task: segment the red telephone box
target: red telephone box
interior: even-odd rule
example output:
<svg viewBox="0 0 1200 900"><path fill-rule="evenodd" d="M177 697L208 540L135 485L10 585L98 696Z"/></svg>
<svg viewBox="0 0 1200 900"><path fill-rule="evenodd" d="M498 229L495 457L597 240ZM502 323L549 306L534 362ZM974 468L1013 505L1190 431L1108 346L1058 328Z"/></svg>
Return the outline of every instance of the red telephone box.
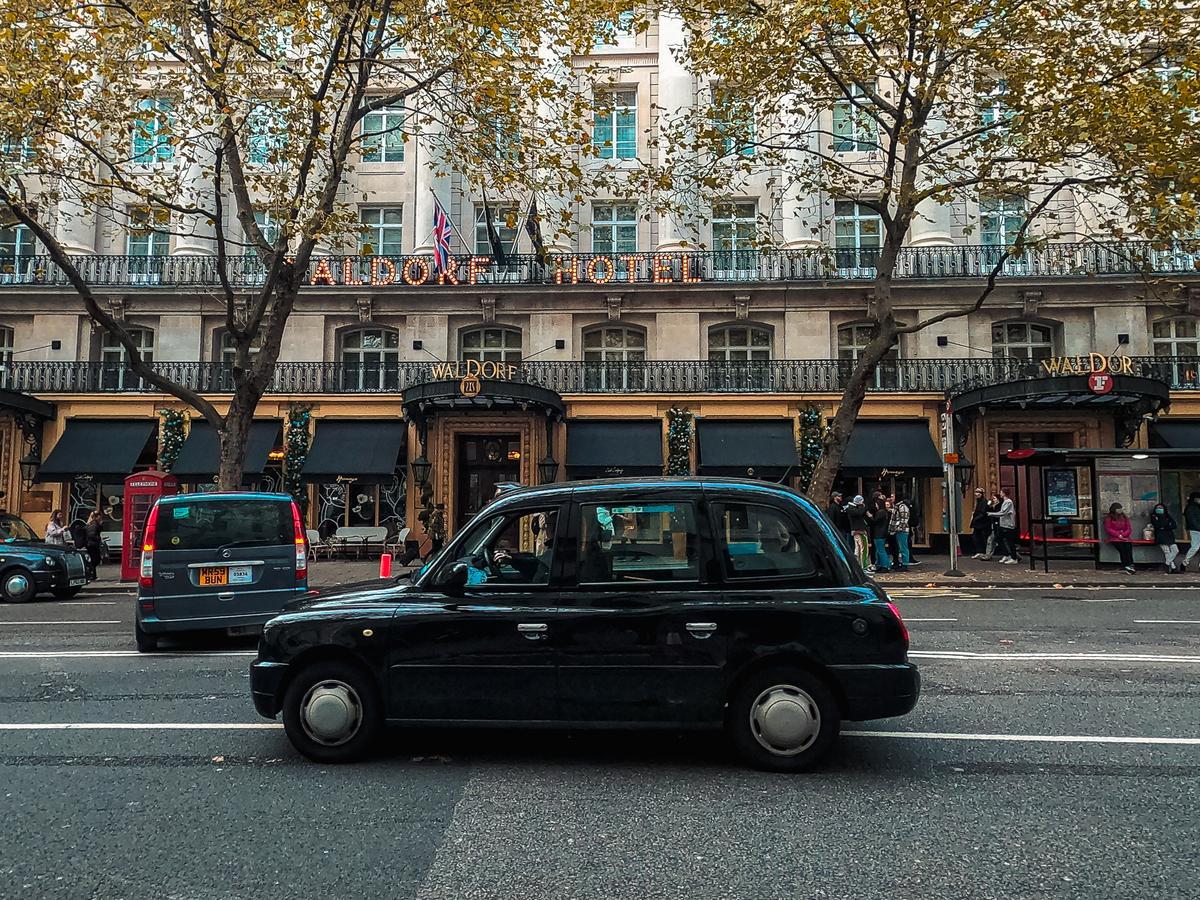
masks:
<svg viewBox="0 0 1200 900"><path fill-rule="evenodd" d="M154 470L147 470L127 476L124 481L121 574L122 581L132 581L138 579L145 526L150 509L160 496L177 494L179 490L178 480L172 475Z"/></svg>

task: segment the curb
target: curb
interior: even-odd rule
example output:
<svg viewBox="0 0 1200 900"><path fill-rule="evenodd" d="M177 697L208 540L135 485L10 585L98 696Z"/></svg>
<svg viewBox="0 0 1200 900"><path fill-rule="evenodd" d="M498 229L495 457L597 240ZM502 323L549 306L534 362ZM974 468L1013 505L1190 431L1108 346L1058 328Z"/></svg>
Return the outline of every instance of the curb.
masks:
<svg viewBox="0 0 1200 900"><path fill-rule="evenodd" d="M1112 590L1153 588L1158 589L1184 589L1196 586L1181 584L1177 581L1160 582L1116 583L1067 580L1052 583L1011 581L1000 583L988 582L938 581L924 582L877 582L882 588L939 588L992 589L999 590L1017 588L1023 589L1044 588L1055 590L1071 588L1107 588Z"/></svg>

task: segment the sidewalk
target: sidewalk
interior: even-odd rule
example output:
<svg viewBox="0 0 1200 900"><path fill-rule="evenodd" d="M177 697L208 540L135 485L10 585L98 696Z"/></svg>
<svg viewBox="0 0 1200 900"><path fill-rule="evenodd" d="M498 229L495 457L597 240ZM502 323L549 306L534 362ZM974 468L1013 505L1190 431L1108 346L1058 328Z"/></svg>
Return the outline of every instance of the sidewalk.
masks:
<svg viewBox="0 0 1200 900"><path fill-rule="evenodd" d="M994 561L986 562L960 557L959 568L965 574L961 579L944 575L949 566L948 556L920 554L920 564L909 568L908 572L880 574L877 579L882 586L925 587L952 587L956 586L987 587L1170 587L1175 588L1200 586L1200 574L1192 572L1181 575L1167 575L1161 566L1147 567L1132 577L1119 569L1101 569L1052 561L1050 572L1030 571L1027 557L1019 565L1002 565ZM314 587L329 587L376 579L379 571L379 560L310 560L309 584ZM119 565L101 567L98 579L89 585L88 591L134 590L134 583L119 581ZM393 566L393 576L415 567Z"/></svg>

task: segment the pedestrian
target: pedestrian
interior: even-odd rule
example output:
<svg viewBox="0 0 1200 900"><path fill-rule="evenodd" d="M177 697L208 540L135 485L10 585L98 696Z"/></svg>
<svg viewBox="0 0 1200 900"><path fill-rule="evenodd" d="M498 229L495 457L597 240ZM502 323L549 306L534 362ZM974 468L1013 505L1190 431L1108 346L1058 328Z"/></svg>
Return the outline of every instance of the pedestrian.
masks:
<svg viewBox="0 0 1200 900"><path fill-rule="evenodd" d="M889 522L889 532L894 535L897 547L897 563L895 567L897 571L905 571L910 564L909 546L910 512L908 504L904 498L899 498L892 506L891 514Z"/></svg>
<svg viewBox="0 0 1200 900"><path fill-rule="evenodd" d="M50 519L46 529L45 538L45 542L52 545L65 546L68 533L68 528L64 522L64 515L62 509L57 509L52 511Z"/></svg>
<svg viewBox="0 0 1200 900"><path fill-rule="evenodd" d="M843 494L836 490L831 496L826 512L827 516L844 542L847 548L853 549L853 543L850 525Z"/></svg>
<svg viewBox="0 0 1200 900"><path fill-rule="evenodd" d="M875 571L870 562L868 537L869 527L869 521L863 495L856 495L852 500L851 505L845 510L851 534L854 552L863 569L870 573Z"/></svg>
<svg viewBox="0 0 1200 900"><path fill-rule="evenodd" d="M898 541L895 532L891 530L891 516L894 512L897 500L896 495L894 493L886 495L885 504L889 514L889 529L887 537L887 549L890 557L893 562L898 564L900 558Z"/></svg>
<svg viewBox="0 0 1200 900"><path fill-rule="evenodd" d="M102 560L103 553L101 532L103 519L98 511L93 510L89 515L85 527L85 542L88 556L92 563L93 575L97 572Z"/></svg>
<svg viewBox="0 0 1200 900"><path fill-rule="evenodd" d="M890 571L892 563L887 548L888 527L892 513L881 493L877 495L878 504L868 512L869 530L871 541L874 548L876 573L886 573Z"/></svg>
<svg viewBox="0 0 1200 900"><path fill-rule="evenodd" d="M1159 503L1154 508L1150 517L1150 523L1153 529L1155 542L1162 550L1167 573L1171 574L1183 570L1176 566L1175 562L1179 552L1176 535L1177 524L1171 515L1167 511L1163 503Z"/></svg>
<svg viewBox="0 0 1200 900"><path fill-rule="evenodd" d="M1189 497L1184 510L1184 523L1189 536L1190 545L1181 566L1181 571L1186 571L1194 558L1200 550L1200 492L1192 492Z"/></svg>
<svg viewBox="0 0 1200 900"><path fill-rule="evenodd" d="M1116 502L1111 505L1104 521L1104 527L1107 538L1116 550L1119 556L1121 564L1125 572L1133 575L1136 571L1133 564L1131 539L1132 533L1131 523L1128 517L1124 512L1122 504Z"/></svg>
<svg viewBox="0 0 1200 900"><path fill-rule="evenodd" d="M1006 488L1002 488L997 492L998 508L987 514L997 520L996 549L1001 553L1000 564L1016 564L1018 560L1016 545L1016 524L1015 505Z"/></svg>
<svg viewBox="0 0 1200 900"><path fill-rule="evenodd" d="M989 504L982 486L974 489L974 507L970 523L972 529L975 552L971 558L976 559L990 559L991 554L988 547L994 528L993 522L989 515Z"/></svg>

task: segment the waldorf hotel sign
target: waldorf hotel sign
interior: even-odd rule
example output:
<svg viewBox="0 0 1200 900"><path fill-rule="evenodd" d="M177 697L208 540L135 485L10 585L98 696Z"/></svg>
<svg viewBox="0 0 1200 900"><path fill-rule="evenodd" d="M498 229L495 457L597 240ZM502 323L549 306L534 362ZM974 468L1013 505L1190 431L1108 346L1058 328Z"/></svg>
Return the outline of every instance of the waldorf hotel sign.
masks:
<svg viewBox="0 0 1200 900"><path fill-rule="evenodd" d="M697 254L621 254L606 256L568 254L553 256L543 265L531 257L521 257L502 266L503 281L510 281L509 273L526 273L517 282L565 285L622 283L685 284L701 282L702 260ZM472 285L496 281L492 256L481 255L466 257L450 257L444 272L435 272L431 256L319 257L313 263L307 284L317 286L411 286Z"/></svg>

